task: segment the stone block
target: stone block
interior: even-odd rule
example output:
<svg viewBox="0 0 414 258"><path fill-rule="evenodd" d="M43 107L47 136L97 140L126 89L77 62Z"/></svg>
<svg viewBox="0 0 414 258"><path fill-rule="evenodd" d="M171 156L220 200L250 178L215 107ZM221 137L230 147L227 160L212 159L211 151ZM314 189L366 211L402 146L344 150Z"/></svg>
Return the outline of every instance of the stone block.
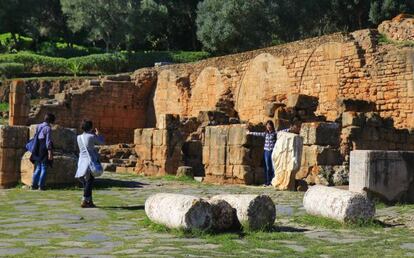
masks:
<svg viewBox="0 0 414 258"><path fill-rule="evenodd" d="M216 146L211 146L210 149L209 160L210 158L210 164L225 165L226 165L227 149L225 146L220 146L214 147Z"/></svg>
<svg viewBox="0 0 414 258"><path fill-rule="evenodd" d="M134 174L135 172L135 167L116 167L115 172L118 173L130 174Z"/></svg>
<svg viewBox="0 0 414 258"><path fill-rule="evenodd" d="M10 89L10 93L25 94L26 94L26 86L24 81L22 80L14 80L11 84Z"/></svg>
<svg viewBox="0 0 414 258"><path fill-rule="evenodd" d="M363 100L355 99L345 99L341 98L337 100L338 111L341 113L349 111L358 112L368 112L375 111L376 107L375 103Z"/></svg>
<svg viewBox="0 0 414 258"><path fill-rule="evenodd" d="M231 125L233 126L229 126L228 143L230 145L234 145L241 146L246 145L248 144L247 135L247 125Z"/></svg>
<svg viewBox="0 0 414 258"><path fill-rule="evenodd" d="M66 152L74 152L72 153L78 152L76 129L66 128L65 128L58 126L53 126L52 129L51 136L53 143L54 149L58 150L62 150ZM30 139L34 137L36 130L36 129L38 125L31 125L30 128Z"/></svg>
<svg viewBox="0 0 414 258"><path fill-rule="evenodd" d="M73 177L75 172L76 172L78 159L76 155L72 154L66 154L58 152L54 152L54 160L53 167L49 167L47 171L46 184L47 186L64 185L72 185L77 183L77 179ZM30 160L31 153L26 152L23 157L21 161L21 181L26 185L32 185L32 178L34 170L34 166Z"/></svg>
<svg viewBox="0 0 414 258"><path fill-rule="evenodd" d="M243 180L245 183L245 184L249 185L254 184L254 171L253 171L251 166L245 165L235 165L233 168L233 177Z"/></svg>
<svg viewBox="0 0 414 258"><path fill-rule="evenodd" d="M317 97L299 94L289 94L287 100L287 107L290 108L302 109L316 111L317 107L318 107L319 101Z"/></svg>
<svg viewBox="0 0 414 258"><path fill-rule="evenodd" d="M227 126L215 126L210 128L210 142L211 146L227 146L228 134L229 127Z"/></svg>
<svg viewBox="0 0 414 258"><path fill-rule="evenodd" d="M265 108L265 112L266 116L273 118L275 114L275 110L280 107L283 107L284 105L284 104L276 102L272 102L267 104L266 104Z"/></svg>
<svg viewBox="0 0 414 258"><path fill-rule="evenodd" d="M365 120L364 113L349 111L347 112L342 113L342 127L354 126L358 126L360 127L364 126Z"/></svg>
<svg viewBox="0 0 414 258"><path fill-rule="evenodd" d="M0 188L6 188L11 187L16 185L20 179L20 160L24 153L23 149L0 148Z"/></svg>
<svg viewBox="0 0 414 258"><path fill-rule="evenodd" d="M161 114L157 116L156 127L158 129L174 129L179 127L180 125L180 116L176 114Z"/></svg>
<svg viewBox="0 0 414 258"><path fill-rule="evenodd" d="M166 129L162 129L160 130L154 130L153 133L153 145L156 146L162 146L167 145L168 131Z"/></svg>
<svg viewBox="0 0 414 258"><path fill-rule="evenodd" d="M231 147L227 147L227 155L228 153L227 160L227 164L234 165L240 165L251 164L251 162L250 149L245 147L239 146L229 146Z"/></svg>
<svg viewBox="0 0 414 258"><path fill-rule="evenodd" d="M387 202L407 202L414 203L414 152L404 151L385 151L363 150L355 150L351 152L350 161L349 190L354 192L367 193L370 198L379 198Z"/></svg>
<svg viewBox="0 0 414 258"><path fill-rule="evenodd" d="M312 171L313 167L321 166L334 165L340 165L342 162L340 153L338 149L334 149L329 147L323 146L311 145L313 146L303 146L302 156L301 161L301 165L299 170L296 174L296 179L302 179L306 178L311 171Z"/></svg>
<svg viewBox="0 0 414 258"><path fill-rule="evenodd" d="M143 160L152 160L152 148L148 148L147 146L143 145L136 145L135 147L135 151L138 157L138 159Z"/></svg>
<svg viewBox="0 0 414 258"><path fill-rule="evenodd" d="M176 174L177 177L189 177L193 178L194 176L193 170L192 167L188 166L182 166L178 167Z"/></svg>
<svg viewBox="0 0 414 258"><path fill-rule="evenodd" d="M338 146L340 141L340 126L338 123L320 122L316 122L312 123L302 123L301 128L300 135L303 137L305 145L325 145Z"/></svg>
<svg viewBox="0 0 414 258"><path fill-rule="evenodd" d="M29 132L28 127L24 126L6 126L2 125L1 127L0 125L0 148L12 148L17 149L24 148L28 141Z"/></svg>
<svg viewBox="0 0 414 258"><path fill-rule="evenodd" d="M216 125L220 125L229 124L229 118L224 112L218 111L200 111L198 116L197 119L201 124L205 124L213 126Z"/></svg>

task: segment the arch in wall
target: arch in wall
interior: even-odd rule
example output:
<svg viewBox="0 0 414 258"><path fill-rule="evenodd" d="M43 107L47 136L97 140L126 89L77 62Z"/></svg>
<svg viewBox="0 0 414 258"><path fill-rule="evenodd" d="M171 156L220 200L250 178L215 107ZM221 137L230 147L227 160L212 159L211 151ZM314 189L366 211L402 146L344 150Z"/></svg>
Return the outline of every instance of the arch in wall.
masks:
<svg viewBox="0 0 414 258"><path fill-rule="evenodd" d="M246 71L244 74L236 93L236 110L237 110L241 120L256 123L262 122L266 120L265 110L266 104L272 101L272 99L275 95L288 93L289 85L288 72L285 66L283 66L283 59L274 57L274 56L268 53L264 53L257 56L250 61Z"/></svg>
<svg viewBox="0 0 414 258"><path fill-rule="evenodd" d="M167 114L173 114L184 115L185 111L185 105L183 99L183 94L178 85L178 81L179 77L171 70L164 70L159 73L157 82L153 98L153 102L156 124L159 119L160 115Z"/></svg>
<svg viewBox="0 0 414 258"><path fill-rule="evenodd" d="M192 89L190 110L191 116L197 116L200 111L204 111L211 110L215 109L216 104L225 91L225 85L222 80L220 71L215 67L205 67L199 75L196 81L195 85Z"/></svg>
<svg viewBox="0 0 414 258"><path fill-rule="evenodd" d="M339 95L339 86L340 72L337 63L339 61L344 57L344 50L343 48L344 44L337 42L327 42L314 49L307 59L301 74L299 88L299 93L314 96L319 98L319 105L317 113L326 116L328 120L334 120L337 116L336 101Z"/></svg>

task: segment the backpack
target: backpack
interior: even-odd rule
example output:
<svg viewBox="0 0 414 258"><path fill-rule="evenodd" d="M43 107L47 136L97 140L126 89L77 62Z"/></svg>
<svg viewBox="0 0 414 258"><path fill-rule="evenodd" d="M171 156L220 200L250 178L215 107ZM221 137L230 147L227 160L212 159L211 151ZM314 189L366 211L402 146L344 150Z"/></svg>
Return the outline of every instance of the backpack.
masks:
<svg viewBox="0 0 414 258"><path fill-rule="evenodd" d="M36 132L33 138L29 140L25 147L27 148L25 149L33 154L37 153L39 142L38 136L40 132L41 131L36 129Z"/></svg>

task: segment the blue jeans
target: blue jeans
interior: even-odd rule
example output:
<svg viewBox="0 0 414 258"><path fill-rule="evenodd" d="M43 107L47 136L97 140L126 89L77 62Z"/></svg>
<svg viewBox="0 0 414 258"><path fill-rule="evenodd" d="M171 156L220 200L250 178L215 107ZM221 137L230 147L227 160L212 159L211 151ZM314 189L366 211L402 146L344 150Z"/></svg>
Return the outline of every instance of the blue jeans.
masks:
<svg viewBox="0 0 414 258"><path fill-rule="evenodd" d="M272 151L266 150L264 150L265 171L265 183L266 185L270 185L272 180L274 176L274 171L272 161Z"/></svg>
<svg viewBox="0 0 414 258"><path fill-rule="evenodd" d="M35 166L35 168L32 180L32 188L36 189L39 188L43 189L45 185L46 176L47 168L47 161L42 162L36 161Z"/></svg>

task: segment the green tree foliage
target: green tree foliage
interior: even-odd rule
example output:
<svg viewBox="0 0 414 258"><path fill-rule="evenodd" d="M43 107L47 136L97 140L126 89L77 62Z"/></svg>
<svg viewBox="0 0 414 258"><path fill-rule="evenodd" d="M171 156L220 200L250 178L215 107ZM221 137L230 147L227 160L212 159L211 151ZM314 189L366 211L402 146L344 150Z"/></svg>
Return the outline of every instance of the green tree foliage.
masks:
<svg viewBox="0 0 414 258"><path fill-rule="evenodd" d="M189 50L200 49L201 45L197 38L196 32L197 32L196 20L197 14L196 12L198 3L202 0L158 0L158 2L167 7L168 13L168 21L164 28L167 39L167 49L174 49Z"/></svg>
<svg viewBox="0 0 414 258"><path fill-rule="evenodd" d="M36 0L0 0L0 32L10 32L17 49L19 41L18 35L24 33L26 25L28 24L28 20L35 15L33 8Z"/></svg>
<svg viewBox="0 0 414 258"><path fill-rule="evenodd" d="M61 0L63 14L64 13L68 18L67 22L70 29L74 32L79 32L83 30L88 31L90 41L98 41L102 40L105 44L106 50L117 49L126 41L126 36L130 29L129 17L137 10L136 1L130 0L98 0L94 1L86 0Z"/></svg>
<svg viewBox="0 0 414 258"><path fill-rule="evenodd" d="M128 21L130 30L127 36L127 49L133 48L138 49L142 48L149 49L167 49L167 37L165 29L168 23L168 11L166 6L158 3L153 0L141 0L137 7L128 18Z"/></svg>
<svg viewBox="0 0 414 258"><path fill-rule="evenodd" d="M414 0L371 0L371 4L369 12L369 19L372 23L377 24L381 23L384 20L392 18L396 15L400 13L409 13L414 14Z"/></svg>
<svg viewBox="0 0 414 258"><path fill-rule="evenodd" d="M271 41L274 29L277 27L277 18L274 14L277 7L274 1L258 0L254 1L234 0L223 1L221 0L205 0L198 4L197 18L196 22L198 29L197 33L198 39L202 42L204 47L209 51L225 53L231 52L235 52L264 46Z"/></svg>

